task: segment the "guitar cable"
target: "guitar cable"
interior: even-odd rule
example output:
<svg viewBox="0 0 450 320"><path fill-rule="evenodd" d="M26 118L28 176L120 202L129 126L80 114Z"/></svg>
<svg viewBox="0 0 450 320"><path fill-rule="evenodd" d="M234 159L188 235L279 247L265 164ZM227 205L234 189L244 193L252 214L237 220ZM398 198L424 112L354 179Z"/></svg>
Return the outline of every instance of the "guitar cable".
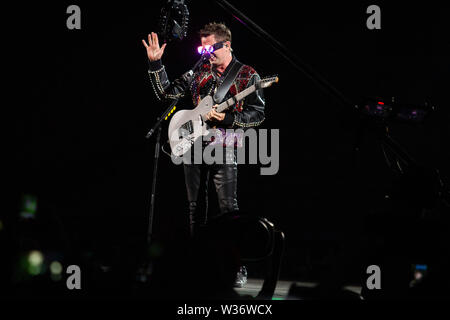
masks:
<svg viewBox="0 0 450 320"><path fill-rule="evenodd" d="M171 158L171 154L165 150L164 151L164 146L169 143L169 140L167 140L161 147L162 152L163 152Z"/></svg>

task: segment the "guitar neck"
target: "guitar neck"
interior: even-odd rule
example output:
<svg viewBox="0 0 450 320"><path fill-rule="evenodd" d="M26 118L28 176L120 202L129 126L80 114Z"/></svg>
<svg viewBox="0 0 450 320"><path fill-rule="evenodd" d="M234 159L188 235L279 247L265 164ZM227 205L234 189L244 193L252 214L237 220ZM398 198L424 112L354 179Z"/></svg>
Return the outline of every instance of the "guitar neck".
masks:
<svg viewBox="0 0 450 320"><path fill-rule="evenodd" d="M216 111L220 113L224 111L230 107L234 105L239 101L243 99L250 94L256 91L256 85L252 85L244 90L237 94L233 97L225 101L219 105L218 106Z"/></svg>

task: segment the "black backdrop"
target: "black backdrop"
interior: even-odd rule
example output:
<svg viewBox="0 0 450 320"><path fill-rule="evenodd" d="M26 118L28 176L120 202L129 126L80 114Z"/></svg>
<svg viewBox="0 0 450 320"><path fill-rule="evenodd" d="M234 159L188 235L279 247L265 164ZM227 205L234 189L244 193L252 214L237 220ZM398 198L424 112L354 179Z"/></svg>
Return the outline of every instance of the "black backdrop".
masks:
<svg viewBox="0 0 450 320"><path fill-rule="evenodd" d="M91 251L107 258L125 246L138 246L145 241L151 187L154 141L143 139L164 107L156 100L148 78L146 55L141 42L149 32L156 31L159 12L165 1L105 3L77 2L81 9L81 30L68 30L66 9L72 2L63 1L57 4L38 3L26 4L11 10L12 49L17 93L14 101L15 155L13 215L17 213L22 193L38 195L38 212L48 246L65 250ZM173 42L167 46L163 59L172 80L188 69L196 62L197 30L209 21L225 22L232 30L234 52L242 62L252 65L262 76L279 75L281 81L266 91L266 120L263 127L280 129L280 170L275 176L260 176L258 166L240 167L239 198L241 209L267 217L285 232L287 241L281 277L313 280L337 266L353 282L367 265L367 244L374 230L381 232L385 224L375 224L386 211L385 196L394 179L384 161L380 148L370 130L363 135L360 154L356 158L353 149L356 131L356 122L334 98L322 91L237 20L212 1L189 1L190 21L188 36L183 42ZM445 180L449 183L448 131L450 116L448 108L449 42L444 9L430 4L380 4L382 12L382 30L367 30L366 25L368 1L351 4L317 2L296 7L289 1L263 4L259 1L229 1L328 80L351 99L358 102L364 96L396 97L398 101L419 104L429 98L439 109L424 125L392 124L391 133L414 157L427 166L439 168ZM154 229L156 241L176 241L186 228L187 210L182 167L173 165L168 157L162 153L158 180Z"/></svg>

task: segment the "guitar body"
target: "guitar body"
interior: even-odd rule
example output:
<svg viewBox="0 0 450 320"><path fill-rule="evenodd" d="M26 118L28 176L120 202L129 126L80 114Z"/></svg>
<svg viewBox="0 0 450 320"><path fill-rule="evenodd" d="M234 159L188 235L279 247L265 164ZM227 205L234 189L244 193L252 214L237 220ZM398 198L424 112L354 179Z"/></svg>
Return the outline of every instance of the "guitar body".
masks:
<svg viewBox="0 0 450 320"><path fill-rule="evenodd" d="M169 123L168 134L170 144L173 155L180 157L190 150L195 141L205 135L209 134L208 126L206 124L203 117L211 110L214 105L213 97L209 96L204 97L194 110L182 110L175 113ZM233 97L218 105L216 111L220 113L226 110L237 102L254 92L258 89L269 87L273 83L278 82L278 77L272 77L270 78L264 79L240 92Z"/></svg>
<svg viewBox="0 0 450 320"><path fill-rule="evenodd" d="M189 150L196 140L209 133L206 123L203 120L202 116L209 112L214 104L213 100L211 96L207 96L202 99L195 109L191 110L180 110L174 114L169 124L168 133L169 140L172 152L176 156L181 156Z"/></svg>

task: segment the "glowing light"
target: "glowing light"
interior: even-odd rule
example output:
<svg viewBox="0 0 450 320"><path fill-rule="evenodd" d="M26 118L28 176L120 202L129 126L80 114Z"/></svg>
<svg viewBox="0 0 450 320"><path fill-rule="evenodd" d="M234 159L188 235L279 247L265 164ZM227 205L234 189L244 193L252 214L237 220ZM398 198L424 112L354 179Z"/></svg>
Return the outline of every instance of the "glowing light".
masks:
<svg viewBox="0 0 450 320"><path fill-rule="evenodd" d="M237 16L233 15L233 17L239 21L241 23L246 26L247 24L239 18Z"/></svg>
<svg viewBox="0 0 450 320"><path fill-rule="evenodd" d="M61 263L60 263L57 261L53 261L50 265L50 270L53 276L54 275L58 275L62 273L62 268L63 270Z"/></svg>
<svg viewBox="0 0 450 320"><path fill-rule="evenodd" d="M44 258L43 254L39 251L34 250L36 251L31 251L28 256L28 267L27 269L29 274L33 275L37 275L41 273L42 269L42 266Z"/></svg>
<svg viewBox="0 0 450 320"><path fill-rule="evenodd" d="M416 267L417 270L427 270L427 265L425 265L417 264Z"/></svg>
<svg viewBox="0 0 450 320"><path fill-rule="evenodd" d="M20 213L20 217L26 219L30 219L35 218L36 213L37 209L37 197L33 195L24 195L22 201L22 208Z"/></svg>
<svg viewBox="0 0 450 320"><path fill-rule="evenodd" d="M36 266L40 265L42 264L44 259L42 253L39 251L31 251L28 257L28 261L31 265Z"/></svg>
<svg viewBox="0 0 450 320"><path fill-rule="evenodd" d="M199 54L204 54L202 53L207 52L212 53L214 50L213 46L209 45L205 45L203 48L203 46L199 46L197 49L197 50Z"/></svg>

